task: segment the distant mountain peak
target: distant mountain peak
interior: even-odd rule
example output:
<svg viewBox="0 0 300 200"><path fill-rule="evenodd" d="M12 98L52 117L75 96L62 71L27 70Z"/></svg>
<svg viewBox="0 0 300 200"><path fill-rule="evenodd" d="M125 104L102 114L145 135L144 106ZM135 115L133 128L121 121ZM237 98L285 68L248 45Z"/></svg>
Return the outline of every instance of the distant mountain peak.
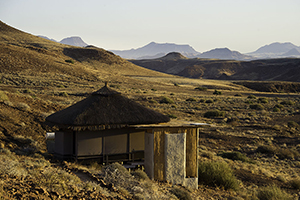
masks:
<svg viewBox="0 0 300 200"><path fill-rule="evenodd" d="M161 59L166 60L173 60L184 59L188 59L188 58L177 52L173 52L169 53L161 58Z"/></svg>
<svg viewBox="0 0 300 200"><path fill-rule="evenodd" d="M71 36L73 37L68 37L61 40L60 43L69 45L83 47L88 46L88 44L83 41L80 37L76 36Z"/></svg>
<svg viewBox="0 0 300 200"><path fill-rule="evenodd" d="M225 47L226 48L216 48L209 51L205 52L198 56L198 57L203 58L218 59L235 60L249 60L254 59L250 56L244 55L237 51L231 51L229 48Z"/></svg>
<svg viewBox="0 0 300 200"><path fill-rule="evenodd" d="M114 53L124 58L129 59L136 59L150 57L155 58L159 58L157 57L153 57L156 55L167 54L171 52L178 52L183 55L189 57L196 57L199 53L189 45L185 44L184 45L180 45L173 43L157 43L152 41L148 44L142 47L135 49L119 51L121 50L110 50Z"/></svg>
<svg viewBox="0 0 300 200"><path fill-rule="evenodd" d="M284 54L282 55L285 56L300 56L300 54L299 50L298 50L295 48L294 48L290 50Z"/></svg>
<svg viewBox="0 0 300 200"><path fill-rule="evenodd" d="M285 53L294 48L298 48L298 47L290 42L286 42L282 43L278 42L275 42L268 45L263 46L256 50L253 54L258 53Z"/></svg>

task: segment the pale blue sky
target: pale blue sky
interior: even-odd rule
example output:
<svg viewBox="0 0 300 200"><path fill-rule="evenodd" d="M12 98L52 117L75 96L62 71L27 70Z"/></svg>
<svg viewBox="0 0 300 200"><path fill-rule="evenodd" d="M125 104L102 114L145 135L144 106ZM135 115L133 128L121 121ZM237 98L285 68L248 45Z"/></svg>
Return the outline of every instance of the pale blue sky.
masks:
<svg viewBox="0 0 300 200"><path fill-rule="evenodd" d="M212 49L225 47L245 53L254 51L261 46L275 42L291 42L296 45L300 46L300 0L173 0L93 0L0 0L0 20L14 27L35 35L43 35L59 41L65 37L74 36L80 36L86 43L107 49L121 50L141 47L151 42L165 43L188 44L201 53Z"/></svg>

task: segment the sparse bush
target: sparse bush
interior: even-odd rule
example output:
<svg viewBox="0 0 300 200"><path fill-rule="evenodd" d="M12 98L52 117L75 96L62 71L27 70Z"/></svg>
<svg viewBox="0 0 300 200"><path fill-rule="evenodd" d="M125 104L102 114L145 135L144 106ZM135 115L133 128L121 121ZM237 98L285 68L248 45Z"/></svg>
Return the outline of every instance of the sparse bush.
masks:
<svg viewBox="0 0 300 200"><path fill-rule="evenodd" d="M224 158L227 158L233 160L239 160L243 162L251 162L251 160L245 155L239 152L222 152L218 154L220 156Z"/></svg>
<svg viewBox="0 0 300 200"><path fill-rule="evenodd" d="M289 100L286 101L283 101L279 104L284 105L293 105L295 103Z"/></svg>
<svg viewBox="0 0 300 200"><path fill-rule="evenodd" d="M64 92L62 92L58 94L60 95L58 96L67 97L68 97L68 93Z"/></svg>
<svg viewBox="0 0 300 200"><path fill-rule="evenodd" d="M192 101L190 102L198 101L194 98L190 97L191 98L186 99L186 101Z"/></svg>
<svg viewBox="0 0 300 200"><path fill-rule="evenodd" d="M220 91L216 90L212 93L216 95L221 95L223 93Z"/></svg>
<svg viewBox="0 0 300 200"><path fill-rule="evenodd" d="M168 114L169 118L176 119L178 117L176 115L172 114Z"/></svg>
<svg viewBox="0 0 300 200"><path fill-rule="evenodd" d="M273 107L281 109L285 107L281 104L277 104Z"/></svg>
<svg viewBox="0 0 300 200"><path fill-rule="evenodd" d="M168 104L172 104L175 102L173 100L167 97L163 96L162 96L159 102L162 103Z"/></svg>
<svg viewBox="0 0 300 200"><path fill-rule="evenodd" d="M259 189L257 193L257 198L260 200L290 200L288 199L292 200L293 199L291 195L290 195L280 188L274 185L273 186L269 186L265 187Z"/></svg>
<svg viewBox="0 0 300 200"><path fill-rule="evenodd" d="M289 185L294 189L299 190L300 188L300 179L298 178L294 178L296 179L291 179L293 180L289 181Z"/></svg>
<svg viewBox="0 0 300 200"><path fill-rule="evenodd" d="M280 159L294 159L294 158L299 156L299 153L297 151L286 148L278 148L276 154Z"/></svg>
<svg viewBox="0 0 300 200"><path fill-rule="evenodd" d="M74 60L70 59L66 59L68 60L65 60L65 62L69 63L74 64Z"/></svg>
<svg viewBox="0 0 300 200"><path fill-rule="evenodd" d="M9 101L9 99L5 92L4 91L0 91L0 101L4 102L5 101Z"/></svg>
<svg viewBox="0 0 300 200"><path fill-rule="evenodd" d="M261 103L268 103L268 99L266 98L260 98L257 100Z"/></svg>
<svg viewBox="0 0 300 200"><path fill-rule="evenodd" d="M23 89L23 93L28 94L32 94L33 92L33 91L29 89L25 89L24 91Z"/></svg>
<svg viewBox="0 0 300 200"><path fill-rule="evenodd" d="M214 110L210 111L206 111L208 112L204 113L204 117L208 118L212 118L225 117L225 112L217 110Z"/></svg>
<svg viewBox="0 0 300 200"><path fill-rule="evenodd" d="M140 180L138 181L145 180L149 180L149 178L145 172L141 170L136 170L132 172L131 173L135 179Z"/></svg>
<svg viewBox="0 0 300 200"><path fill-rule="evenodd" d="M288 123L288 127L292 128L296 128L300 126L299 125L297 122L293 121L289 121Z"/></svg>
<svg viewBox="0 0 300 200"><path fill-rule="evenodd" d="M276 154L277 148L275 146L271 145L261 145L260 147L259 145L256 151L260 153L267 154Z"/></svg>
<svg viewBox="0 0 300 200"><path fill-rule="evenodd" d="M243 96L242 95L238 93L239 94L235 94L234 96L239 97Z"/></svg>
<svg viewBox="0 0 300 200"><path fill-rule="evenodd" d="M151 90L153 91L157 91L157 89L152 88Z"/></svg>
<svg viewBox="0 0 300 200"><path fill-rule="evenodd" d="M152 99L151 99L147 102L155 104L158 103L158 102Z"/></svg>
<svg viewBox="0 0 300 200"><path fill-rule="evenodd" d="M171 189L170 192L174 194L179 200L192 200L192 197L191 197L189 192L181 188L175 187Z"/></svg>
<svg viewBox="0 0 300 200"><path fill-rule="evenodd" d="M179 86L179 84L178 83L174 83L174 86Z"/></svg>
<svg viewBox="0 0 300 200"><path fill-rule="evenodd" d="M246 98L252 99L256 99L257 97L254 95L250 95Z"/></svg>
<svg viewBox="0 0 300 200"><path fill-rule="evenodd" d="M274 107L273 110L273 112L280 112L280 109L276 107Z"/></svg>
<svg viewBox="0 0 300 200"><path fill-rule="evenodd" d="M260 153L271 155L277 155L279 159L292 159L299 156L299 154L296 150L292 150L288 148L283 148L277 147L273 145L261 145L263 146L259 146L256 151Z"/></svg>
<svg viewBox="0 0 300 200"><path fill-rule="evenodd" d="M260 110L264 110L264 106L263 106L260 104L255 104L248 106L251 108L249 109Z"/></svg>
<svg viewBox="0 0 300 200"><path fill-rule="evenodd" d="M222 187L227 190L230 189L237 190L239 189L239 185L238 181L234 175L232 170L228 165L228 164L224 162L212 161L206 161L204 162L199 162L198 171L199 183L207 184L208 185L213 186L217 186Z"/></svg>
<svg viewBox="0 0 300 200"><path fill-rule="evenodd" d="M196 86L195 90L203 91L207 91L207 88L205 87L199 87L201 86L197 87Z"/></svg>
<svg viewBox="0 0 300 200"><path fill-rule="evenodd" d="M26 111L30 109L30 106L28 104L24 103L19 103L15 106L20 110Z"/></svg>
<svg viewBox="0 0 300 200"><path fill-rule="evenodd" d="M209 99L204 102L206 103L213 103L214 101L210 99Z"/></svg>

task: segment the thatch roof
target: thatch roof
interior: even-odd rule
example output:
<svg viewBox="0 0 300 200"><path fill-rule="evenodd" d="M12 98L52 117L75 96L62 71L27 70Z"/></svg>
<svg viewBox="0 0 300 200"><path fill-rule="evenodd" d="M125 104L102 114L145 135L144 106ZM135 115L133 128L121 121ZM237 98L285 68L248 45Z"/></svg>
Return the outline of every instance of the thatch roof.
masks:
<svg viewBox="0 0 300 200"><path fill-rule="evenodd" d="M57 112L47 117L46 121L51 123L61 128L67 128L75 130L91 129L95 130L113 128L119 128L124 127L129 125L150 124L155 124L170 121L169 117L150 109L143 106L123 96L118 92L111 89L106 84L103 88L93 93L85 99L63 110Z"/></svg>

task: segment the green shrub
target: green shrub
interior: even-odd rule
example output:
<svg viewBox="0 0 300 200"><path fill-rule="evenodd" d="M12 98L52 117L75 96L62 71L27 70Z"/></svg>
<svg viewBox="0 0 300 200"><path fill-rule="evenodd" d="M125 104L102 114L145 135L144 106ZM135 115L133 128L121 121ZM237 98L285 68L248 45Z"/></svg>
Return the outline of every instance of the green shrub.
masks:
<svg viewBox="0 0 300 200"><path fill-rule="evenodd" d="M174 86L179 86L179 84L178 83L174 83Z"/></svg>
<svg viewBox="0 0 300 200"><path fill-rule="evenodd" d="M207 88L205 87L199 87L201 86L197 87L196 86L195 90L203 91L207 91Z"/></svg>
<svg viewBox="0 0 300 200"><path fill-rule="evenodd" d="M248 106L251 108L249 109L260 110L264 110L264 106L263 106L260 104L255 104Z"/></svg>
<svg viewBox="0 0 300 200"><path fill-rule="evenodd" d="M295 103L291 101L284 101L279 104L284 105L293 105Z"/></svg>
<svg viewBox="0 0 300 200"><path fill-rule="evenodd" d="M58 94L60 95L58 96L67 97L68 97L68 93L64 92L62 92Z"/></svg>
<svg viewBox="0 0 300 200"><path fill-rule="evenodd" d="M281 104L277 104L273 107L281 109L285 107Z"/></svg>
<svg viewBox="0 0 300 200"><path fill-rule="evenodd" d="M199 101L200 103L204 103L205 101L205 99L200 99Z"/></svg>
<svg viewBox="0 0 300 200"><path fill-rule="evenodd" d="M250 95L246 98L252 99L256 99L257 97L254 95Z"/></svg>
<svg viewBox="0 0 300 200"><path fill-rule="evenodd" d="M248 100L244 102L247 104L253 104L253 101Z"/></svg>
<svg viewBox="0 0 300 200"><path fill-rule="evenodd" d="M225 112L217 110L214 110L210 111L206 111L208 112L204 113L204 117L209 118L226 117L225 116Z"/></svg>
<svg viewBox="0 0 300 200"><path fill-rule="evenodd" d="M243 162L250 162L250 159L245 155L239 152L222 152L218 154L220 156L224 158L227 158L233 160L239 160Z"/></svg>
<svg viewBox="0 0 300 200"><path fill-rule="evenodd" d="M147 102L155 104L158 103L158 102L152 99L151 99Z"/></svg>
<svg viewBox="0 0 300 200"><path fill-rule="evenodd" d="M153 91L157 91L157 89L152 88L151 90Z"/></svg>
<svg viewBox="0 0 300 200"><path fill-rule="evenodd" d="M68 60L65 60L65 62L69 63L74 64L74 61L70 59L66 59Z"/></svg>
<svg viewBox="0 0 300 200"><path fill-rule="evenodd" d="M172 114L168 114L169 118L176 119L178 117L176 115Z"/></svg>
<svg viewBox="0 0 300 200"><path fill-rule="evenodd" d="M274 107L273 110L273 112L280 112L280 109L276 107Z"/></svg>
<svg viewBox="0 0 300 200"><path fill-rule="evenodd" d="M181 188L175 187L177 188L173 188L169 191L172 193L180 200L192 200L192 197L191 197L189 192Z"/></svg>
<svg viewBox="0 0 300 200"><path fill-rule="evenodd" d="M172 104L175 102L173 100L167 97L163 96L163 98L162 96L159 102L162 103L168 104Z"/></svg>
<svg viewBox="0 0 300 200"><path fill-rule="evenodd" d="M198 101L196 99L191 97L191 98L186 99L186 101L190 101L193 102L194 101Z"/></svg>
<svg viewBox="0 0 300 200"><path fill-rule="evenodd" d="M221 95L223 93L220 91L216 90L212 93L216 95Z"/></svg>
<svg viewBox="0 0 300 200"><path fill-rule="evenodd" d="M293 197L280 188L274 185L273 186L269 186L265 187L259 189L257 193L257 196L259 200L291 200L292 198Z"/></svg>
<svg viewBox="0 0 300 200"><path fill-rule="evenodd" d="M206 185L213 186L217 186L222 187L227 190L230 189L237 190L239 189L239 185L238 181L234 175L232 170L227 163L223 162L213 161L207 161L203 162L199 162L198 171L199 183L208 184Z"/></svg>
<svg viewBox="0 0 300 200"><path fill-rule="evenodd" d="M268 103L268 99L266 98L260 98L257 100L261 103Z"/></svg>

